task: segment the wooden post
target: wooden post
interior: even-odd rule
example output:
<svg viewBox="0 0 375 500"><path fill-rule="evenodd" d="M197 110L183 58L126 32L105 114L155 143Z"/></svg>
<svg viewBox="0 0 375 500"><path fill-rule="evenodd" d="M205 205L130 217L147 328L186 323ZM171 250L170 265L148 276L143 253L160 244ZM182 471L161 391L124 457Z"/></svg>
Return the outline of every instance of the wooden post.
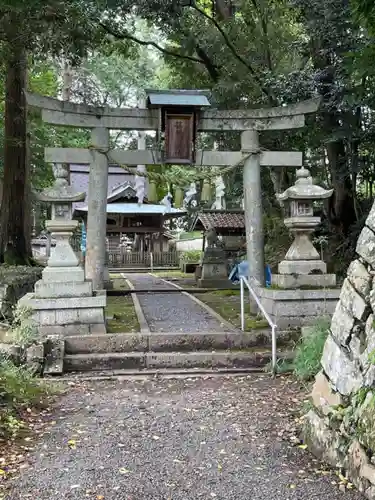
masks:
<svg viewBox="0 0 375 500"><path fill-rule="evenodd" d="M104 272L106 249L106 223L107 215L106 210L107 202L108 180L108 162L105 154L93 149L91 152L91 157L89 179L88 206L87 225L87 244L85 268L86 278L92 280L94 290L98 290L103 289L104 281ZM107 150L109 145L109 130L106 128L94 128L92 131L92 142L93 146Z"/></svg>

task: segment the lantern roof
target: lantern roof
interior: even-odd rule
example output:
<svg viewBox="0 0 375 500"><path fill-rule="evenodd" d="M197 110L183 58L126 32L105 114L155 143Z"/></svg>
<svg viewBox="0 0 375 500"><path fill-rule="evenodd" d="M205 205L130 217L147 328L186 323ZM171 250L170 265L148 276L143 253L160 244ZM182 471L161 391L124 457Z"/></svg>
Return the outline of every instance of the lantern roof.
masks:
<svg viewBox="0 0 375 500"><path fill-rule="evenodd" d="M288 188L282 193L277 195L277 196L280 201L293 200L320 200L328 198L332 195L334 189L328 190L325 189L320 186L313 184L312 178L308 169L304 167L296 171L296 175L297 179L294 185Z"/></svg>
<svg viewBox="0 0 375 500"><path fill-rule="evenodd" d="M146 97L147 107L152 108L166 106L197 107L209 107L211 105L208 99L209 95L209 91L199 90L194 90L177 89L173 90L146 90Z"/></svg>

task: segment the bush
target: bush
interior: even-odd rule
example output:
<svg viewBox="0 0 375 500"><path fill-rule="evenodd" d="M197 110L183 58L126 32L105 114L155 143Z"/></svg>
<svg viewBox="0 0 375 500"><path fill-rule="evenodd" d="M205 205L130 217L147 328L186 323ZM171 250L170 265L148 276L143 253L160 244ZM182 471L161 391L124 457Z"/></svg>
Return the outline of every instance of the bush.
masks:
<svg viewBox="0 0 375 500"><path fill-rule="evenodd" d="M1 403L0 412L0 436L4 437L15 436L24 425L19 416L22 409L31 406L41 406L45 403L46 399L53 391L53 387L48 385L41 380L33 376L32 372L26 368L15 366L10 360L2 360L0 363L0 399Z"/></svg>
<svg viewBox="0 0 375 500"><path fill-rule="evenodd" d="M190 251L185 251L181 253L180 258L182 261L190 263L199 263L201 257L201 253L203 253L199 250L188 250Z"/></svg>
<svg viewBox="0 0 375 500"><path fill-rule="evenodd" d="M315 323L307 333L301 337L296 347L294 362L293 361L294 374L299 380L308 381L312 379L319 371L321 367L320 363L325 342L327 338L329 326L329 322L321 320Z"/></svg>
<svg viewBox="0 0 375 500"><path fill-rule="evenodd" d="M17 304L13 312L13 321L10 329L7 335L12 342L19 346L24 350L28 347L37 342L39 337L38 332L36 325L32 319L33 314L33 310L31 308L21 305Z"/></svg>
<svg viewBox="0 0 375 500"><path fill-rule="evenodd" d="M45 396L48 391L48 386L40 379L34 377L31 371L24 367L14 365L10 360L2 360L0 363L0 400L8 403L16 407L24 405L35 405L40 403L43 396Z"/></svg>

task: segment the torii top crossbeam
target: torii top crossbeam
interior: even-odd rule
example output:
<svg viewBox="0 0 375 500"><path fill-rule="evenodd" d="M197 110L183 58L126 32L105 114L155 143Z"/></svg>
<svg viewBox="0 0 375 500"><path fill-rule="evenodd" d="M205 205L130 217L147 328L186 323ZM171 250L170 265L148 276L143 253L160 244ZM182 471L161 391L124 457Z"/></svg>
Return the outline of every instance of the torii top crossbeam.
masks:
<svg viewBox="0 0 375 500"><path fill-rule="evenodd" d="M30 106L41 109L43 121L55 125L94 129L98 128L132 130L158 130L160 123L160 117L157 109L97 107L58 100L53 98L27 93L27 101ZM217 131L274 130L299 128L305 125L305 114L314 113L318 108L320 100L310 100L301 103L267 109L229 110L201 110L197 122L197 132ZM142 165L163 163L163 159L160 151L148 149L144 150L131 150L115 149L110 151L110 155L112 163L127 165ZM89 149L81 148L45 148L45 161L53 163L90 164L91 155ZM243 152L229 151L196 151L193 163L200 166L226 166L238 163L243 157ZM260 166L290 166L297 167L302 165L302 153L298 152L272 151L262 151L260 155Z"/></svg>
<svg viewBox="0 0 375 500"><path fill-rule="evenodd" d="M156 109L98 107L65 101L30 93L26 93L28 106L42 109L42 118L45 122L56 125L86 128L92 128L101 127L119 130L157 130L159 126L159 117ZM197 127L198 132L223 131L242 131L251 129L262 130L274 130L299 128L305 126L305 115L316 112L319 106L320 99L313 99L294 104L271 108L236 110L215 110L211 109L202 111Z"/></svg>

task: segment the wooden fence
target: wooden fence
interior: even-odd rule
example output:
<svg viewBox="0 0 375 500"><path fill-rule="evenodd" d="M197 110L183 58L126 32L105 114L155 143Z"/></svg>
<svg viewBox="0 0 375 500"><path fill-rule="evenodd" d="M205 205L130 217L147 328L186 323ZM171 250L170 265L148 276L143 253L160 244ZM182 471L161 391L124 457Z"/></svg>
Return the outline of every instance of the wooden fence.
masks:
<svg viewBox="0 0 375 500"><path fill-rule="evenodd" d="M120 248L116 250L112 249L107 252L108 258L108 264L109 268L148 268L150 269L163 267L178 267L179 263L179 259L178 252L174 251L162 252L135 252L133 251L129 252L124 249Z"/></svg>

